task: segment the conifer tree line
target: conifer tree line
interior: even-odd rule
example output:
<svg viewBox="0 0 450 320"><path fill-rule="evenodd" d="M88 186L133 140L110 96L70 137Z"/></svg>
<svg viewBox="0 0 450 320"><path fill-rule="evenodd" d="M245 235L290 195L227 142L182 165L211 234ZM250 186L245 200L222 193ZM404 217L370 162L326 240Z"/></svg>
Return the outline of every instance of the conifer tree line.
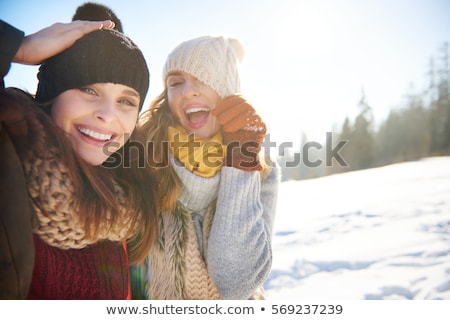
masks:
<svg viewBox="0 0 450 320"><path fill-rule="evenodd" d="M417 160L424 157L450 155L450 72L449 43L447 42L441 45L436 56L431 58L427 72L427 88L420 92L410 92L405 96L405 100L398 108L392 109L385 120L375 127L372 108L367 98L363 92L358 105L358 113L354 119L346 118L339 131L332 134L337 140L347 141L345 147L340 150L340 154L348 165L343 167L334 162L332 166L322 166L318 168L308 168L303 165L296 168L287 168L282 165L286 162L285 158L278 161L283 169L283 180L311 178L324 175L371 168L406 161Z"/></svg>

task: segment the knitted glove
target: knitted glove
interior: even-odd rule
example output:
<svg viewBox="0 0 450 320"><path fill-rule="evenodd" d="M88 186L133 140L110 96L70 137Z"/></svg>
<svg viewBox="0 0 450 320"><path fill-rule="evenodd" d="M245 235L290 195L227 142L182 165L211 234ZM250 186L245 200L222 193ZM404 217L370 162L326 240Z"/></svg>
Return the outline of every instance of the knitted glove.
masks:
<svg viewBox="0 0 450 320"><path fill-rule="evenodd" d="M224 98L212 112L213 115L217 117L218 121L222 126L222 135L223 141L227 146L227 152L224 164L225 166L234 167L246 171L261 170L262 168L259 160L258 153L260 152L262 143L264 139L266 131L266 126L255 110L245 99L238 95L234 95Z"/></svg>
<svg viewBox="0 0 450 320"><path fill-rule="evenodd" d="M0 89L0 176L0 281L2 289L0 291L0 299L23 299L27 297L29 287L31 282L34 263L34 246L32 234L32 212L21 163L16 148L24 142L27 132L27 127L25 119L23 100L13 92Z"/></svg>

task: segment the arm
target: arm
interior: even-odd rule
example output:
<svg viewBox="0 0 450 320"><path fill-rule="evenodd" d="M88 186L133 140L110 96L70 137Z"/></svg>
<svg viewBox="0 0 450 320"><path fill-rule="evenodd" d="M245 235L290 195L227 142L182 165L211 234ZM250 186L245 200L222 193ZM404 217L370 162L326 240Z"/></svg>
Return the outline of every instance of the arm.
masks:
<svg viewBox="0 0 450 320"><path fill-rule="evenodd" d="M33 34L26 36L23 40L22 44L16 54L13 61L18 63L34 65L38 64L50 57L59 53L72 46L76 40L93 31L105 28L106 29L110 29L114 27L114 23L108 19L104 21L75 21L68 23L56 23Z"/></svg>
<svg viewBox="0 0 450 320"><path fill-rule="evenodd" d="M2 289L0 293L0 299L23 299L27 297L29 286L31 282L34 262L34 247L32 235L32 219L33 215L28 195L25 177L22 169L22 165L17 148L24 147L21 143L28 136L28 123L25 118L29 108L35 108L31 100L17 92L9 89L0 91L0 165L2 172L0 176L0 263L0 281Z"/></svg>
<svg viewBox="0 0 450 320"><path fill-rule="evenodd" d="M25 34L21 31L0 20L0 74L2 78L1 86L4 88L3 78L9 72L10 65L14 58L21 44Z"/></svg>
<svg viewBox="0 0 450 320"><path fill-rule="evenodd" d="M70 47L76 40L93 31L104 28L110 29L114 27L114 23L109 20L103 21L75 21L68 23L56 23L35 33L25 37L23 32L0 20L0 75L4 78L9 70L11 62L34 65L38 64L50 57ZM4 87L3 80L2 87Z"/></svg>
<svg viewBox="0 0 450 320"><path fill-rule="evenodd" d="M268 176L262 182L258 171L245 171L230 167L223 167L221 173L221 180L216 211L208 243L207 263L209 272L224 299L248 299L258 287L262 285L271 270L272 256L272 251L271 247L273 226L280 175L278 167L272 168Z"/></svg>

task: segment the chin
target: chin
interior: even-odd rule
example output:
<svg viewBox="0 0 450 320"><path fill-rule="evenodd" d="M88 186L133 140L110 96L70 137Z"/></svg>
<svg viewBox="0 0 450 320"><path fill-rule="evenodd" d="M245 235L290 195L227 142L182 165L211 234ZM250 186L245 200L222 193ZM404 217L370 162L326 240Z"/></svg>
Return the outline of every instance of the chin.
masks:
<svg viewBox="0 0 450 320"><path fill-rule="evenodd" d="M101 166L104 162L105 161L107 160L105 158L103 161L99 160L85 160L89 165L96 166Z"/></svg>
<svg viewBox="0 0 450 320"><path fill-rule="evenodd" d="M213 136L211 133L206 133L202 131L194 131L194 133L196 137L204 139L209 138Z"/></svg>
<svg viewBox="0 0 450 320"><path fill-rule="evenodd" d="M220 131L217 129L213 129L205 127L194 130L191 131L194 132L197 137L205 139L206 138L210 138L212 137Z"/></svg>
<svg viewBox="0 0 450 320"><path fill-rule="evenodd" d="M99 166L103 164L107 159L108 158L103 155L83 155L82 153L81 157L84 161L90 165L95 166Z"/></svg>

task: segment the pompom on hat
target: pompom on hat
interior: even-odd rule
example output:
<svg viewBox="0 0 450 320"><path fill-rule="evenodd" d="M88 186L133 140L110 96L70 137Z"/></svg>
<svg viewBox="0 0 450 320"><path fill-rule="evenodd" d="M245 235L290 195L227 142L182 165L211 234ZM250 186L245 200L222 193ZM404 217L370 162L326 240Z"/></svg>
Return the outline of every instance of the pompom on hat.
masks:
<svg viewBox="0 0 450 320"><path fill-rule="evenodd" d="M244 56L244 49L242 44L238 39L219 36L202 36L182 43L175 48L169 55L163 69L163 81L165 82L170 72L177 71L182 71L188 73L215 90L222 98L230 95L239 93L241 90L241 85L239 71L239 65L242 61Z"/></svg>
<svg viewBox="0 0 450 320"><path fill-rule="evenodd" d="M90 33L77 41L69 48L41 64L37 77L39 81L35 99L41 103L47 103L66 90L78 88L97 83L114 83L128 86L136 90L140 96L140 109L141 109L149 87L149 71L143 54L132 40L119 31L102 29ZM88 20L84 16L78 15L78 20ZM104 6L105 10L110 9Z"/></svg>

